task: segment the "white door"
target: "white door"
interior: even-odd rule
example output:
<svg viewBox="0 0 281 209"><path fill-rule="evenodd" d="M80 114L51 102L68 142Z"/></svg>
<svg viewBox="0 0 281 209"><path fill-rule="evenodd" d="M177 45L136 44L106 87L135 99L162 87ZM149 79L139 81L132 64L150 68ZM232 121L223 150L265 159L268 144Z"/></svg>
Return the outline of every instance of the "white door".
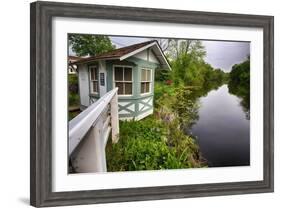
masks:
<svg viewBox="0 0 281 209"><path fill-rule="evenodd" d="M100 61L99 64L99 89L100 97L102 97L105 93L106 95L107 90L106 79L106 68L105 61Z"/></svg>

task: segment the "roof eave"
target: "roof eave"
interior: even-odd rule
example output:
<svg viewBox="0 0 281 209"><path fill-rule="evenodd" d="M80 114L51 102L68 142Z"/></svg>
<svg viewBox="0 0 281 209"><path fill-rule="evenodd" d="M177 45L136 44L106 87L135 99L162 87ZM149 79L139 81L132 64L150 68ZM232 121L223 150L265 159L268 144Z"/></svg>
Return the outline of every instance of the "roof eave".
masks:
<svg viewBox="0 0 281 209"><path fill-rule="evenodd" d="M83 61L80 60L79 62L74 62L71 64L79 65L81 64L85 64L97 61L106 60L118 60L121 58L119 57L114 57L110 58L99 58L91 60Z"/></svg>
<svg viewBox="0 0 281 209"><path fill-rule="evenodd" d="M163 58L164 62L165 62L168 69L171 70L171 67L168 61L167 60L167 59L158 43L155 41L153 42L152 43L138 49L132 52L126 54L120 57L120 59L121 61L138 53L155 45L156 45L161 54L161 55Z"/></svg>
<svg viewBox="0 0 281 209"><path fill-rule="evenodd" d="M93 62L103 60L119 60L121 61L126 59L138 53L155 45L160 53L160 58L161 56L165 64L161 63L160 64L164 66L167 66L168 69L171 70L171 67L167 59L157 41L155 41L142 47L133 51L128 53L121 56L112 57L106 58L98 58L90 60L82 61L84 60L79 60L75 62L71 63L77 65L90 63ZM161 59L159 58L157 57L157 59Z"/></svg>

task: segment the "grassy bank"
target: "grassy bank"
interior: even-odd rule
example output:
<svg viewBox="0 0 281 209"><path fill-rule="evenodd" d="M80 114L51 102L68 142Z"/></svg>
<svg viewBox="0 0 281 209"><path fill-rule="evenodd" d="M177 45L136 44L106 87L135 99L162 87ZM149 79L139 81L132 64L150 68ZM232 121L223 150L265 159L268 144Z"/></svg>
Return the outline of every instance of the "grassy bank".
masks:
<svg viewBox="0 0 281 209"><path fill-rule="evenodd" d="M109 142L106 149L107 163L108 171L124 171L147 170L169 169L190 168L202 167L206 166L203 162L200 153L199 148L194 139L184 133L183 128L186 124L190 124L193 120L193 112L196 106L197 105L187 98L190 91L184 88L175 87L161 83L157 83L155 86L154 114L140 121L126 121L120 122L120 141L116 144L112 144Z"/></svg>

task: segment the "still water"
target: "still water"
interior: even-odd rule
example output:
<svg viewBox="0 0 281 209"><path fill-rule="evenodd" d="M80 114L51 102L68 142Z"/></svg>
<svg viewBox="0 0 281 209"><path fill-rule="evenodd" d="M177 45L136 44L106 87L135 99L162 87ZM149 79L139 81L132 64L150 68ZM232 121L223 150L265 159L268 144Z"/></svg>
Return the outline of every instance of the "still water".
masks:
<svg viewBox="0 0 281 209"><path fill-rule="evenodd" d="M227 85L223 85L216 90L212 90L205 96L199 99L200 108L199 109L199 119L191 128L191 134L197 137L197 141L200 147L200 150L203 156L207 161L209 167L234 166L250 165L250 122L245 115L247 115L240 104L241 99L229 93Z"/></svg>

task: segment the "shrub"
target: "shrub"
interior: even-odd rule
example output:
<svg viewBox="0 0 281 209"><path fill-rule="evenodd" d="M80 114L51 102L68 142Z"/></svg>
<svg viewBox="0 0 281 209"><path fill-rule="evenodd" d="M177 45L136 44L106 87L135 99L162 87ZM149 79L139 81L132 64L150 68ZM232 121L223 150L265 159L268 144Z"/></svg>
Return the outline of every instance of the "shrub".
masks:
<svg viewBox="0 0 281 209"><path fill-rule="evenodd" d="M165 143L164 141L158 140L160 141L139 138L133 139L128 140L120 146L120 144L113 145L112 149L113 153L118 152L120 158L118 159L112 155L114 162L108 162L109 170L124 170L128 171L141 170L151 170L164 169L179 168L183 167L182 163L178 160L175 151L170 149Z"/></svg>
<svg viewBox="0 0 281 209"><path fill-rule="evenodd" d="M166 99L172 98L176 91L175 87L172 85L168 85L163 82L155 82L154 87L154 103L156 107L163 106L164 104L162 103L165 103L165 105L168 105L165 100Z"/></svg>
<svg viewBox="0 0 281 209"><path fill-rule="evenodd" d="M71 94L72 93L78 93L78 76L74 74L70 74L69 76L68 74L68 88Z"/></svg>
<svg viewBox="0 0 281 209"><path fill-rule="evenodd" d="M171 78L171 71L167 69L156 69L155 72L155 81L163 81L167 80Z"/></svg>
<svg viewBox="0 0 281 209"><path fill-rule="evenodd" d="M175 96L176 100L171 100L171 106L172 110L176 113L178 119L181 126L190 127L194 122L198 120L198 112L199 106L197 101L193 99L192 98L191 94L192 92L187 88L183 87L181 88L177 88L177 90Z"/></svg>
<svg viewBox="0 0 281 209"><path fill-rule="evenodd" d="M178 129L173 129L176 127L167 125L153 116L147 118L140 121L134 121L120 122L120 141L116 144L108 143L106 150L107 164L108 171L124 171L147 170L170 169L175 169L193 167L200 167L200 163L198 161L198 148L191 137L186 136Z"/></svg>
<svg viewBox="0 0 281 209"><path fill-rule="evenodd" d="M68 98L69 96L69 106L74 106L79 105L79 95L78 94L70 93L69 94Z"/></svg>
<svg viewBox="0 0 281 209"><path fill-rule="evenodd" d="M70 74L68 78L68 88L69 92L67 93L69 93L68 97L69 101L69 106L75 106L79 105L79 101L78 88L78 79L77 75Z"/></svg>

